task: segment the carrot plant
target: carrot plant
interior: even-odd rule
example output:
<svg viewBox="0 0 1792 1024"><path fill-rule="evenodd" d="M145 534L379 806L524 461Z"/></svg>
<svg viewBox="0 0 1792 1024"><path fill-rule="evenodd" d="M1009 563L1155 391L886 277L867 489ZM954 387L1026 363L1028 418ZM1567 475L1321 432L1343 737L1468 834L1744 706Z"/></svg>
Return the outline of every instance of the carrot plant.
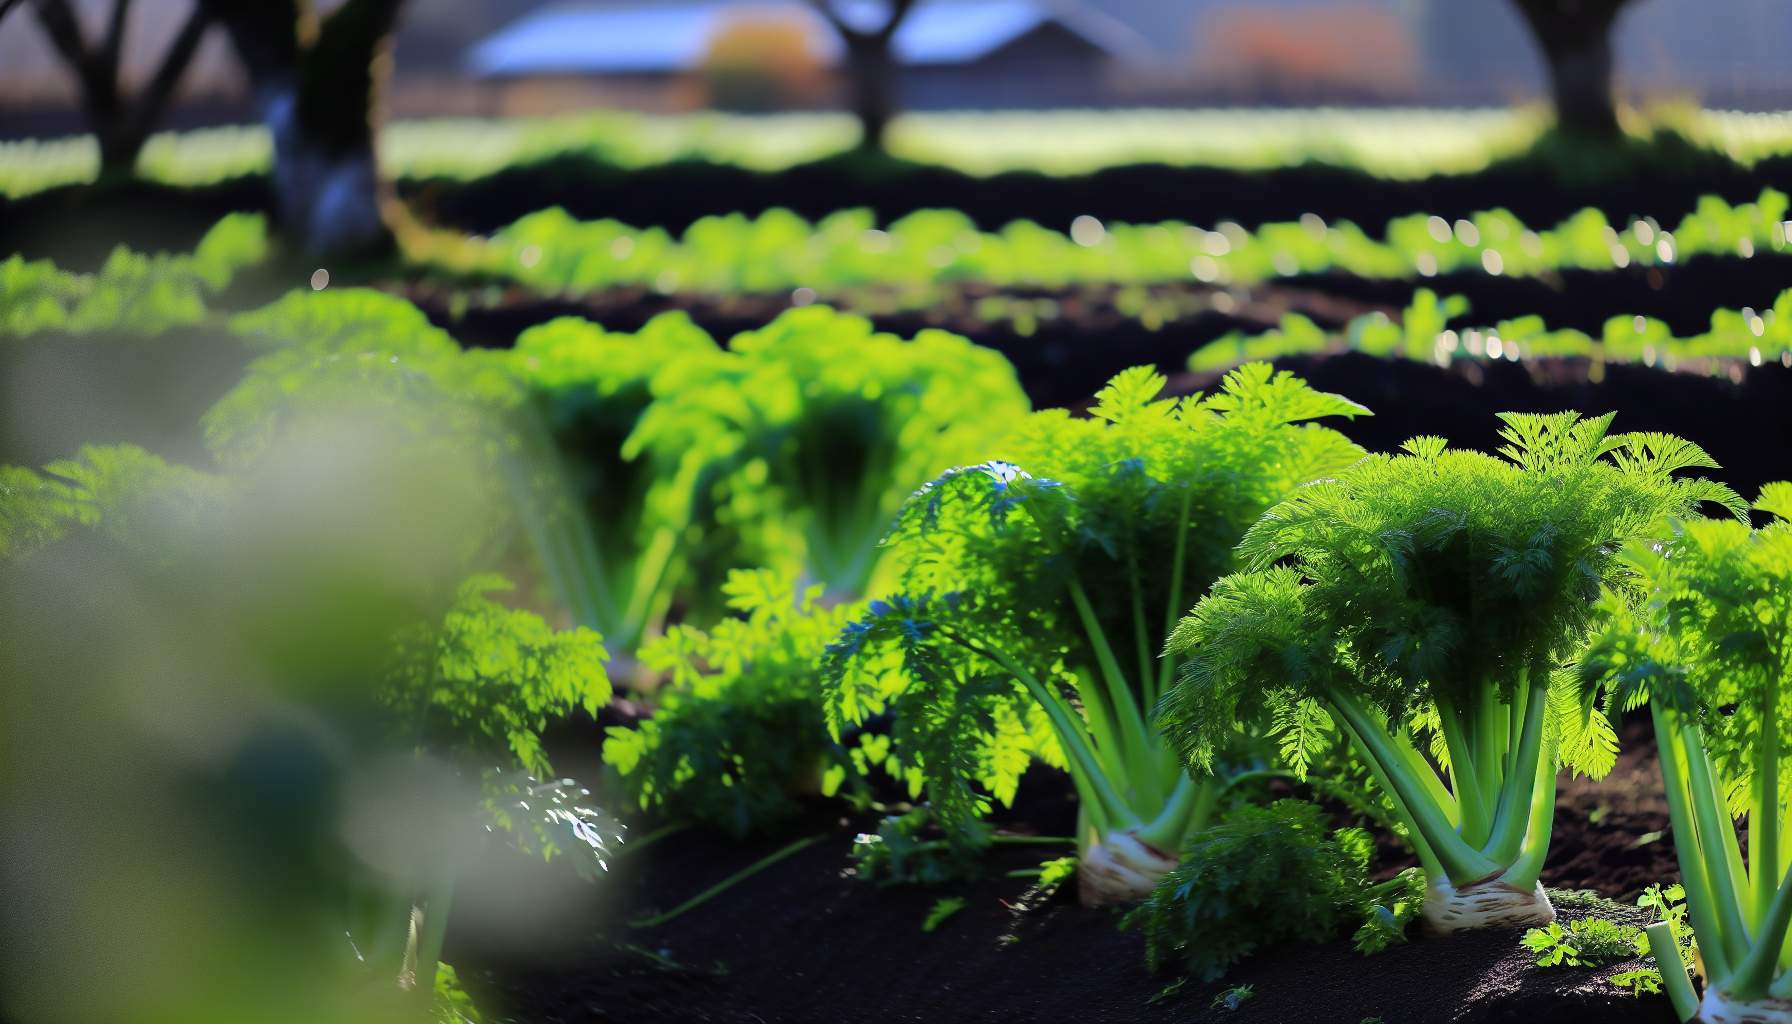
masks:
<svg viewBox="0 0 1792 1024"><path fill-rule="evenodd" d="M610 726L603 750L604 761L616 768L631 799L642 809L676 821L704 823L741 836L762 831L793 816L804 793L834 794L847 779L852 763L840 746L830 743L823 721L817 665L827 647L858 608L847 605L822 607L820 584L798 589L792 576L763 570L733 572L724 588L733 615L707 630L678 624L642 649L643 664L667 676L652 716L632 727Z"/></svg>
<svg viewBox="0 0 1792 1024"><path fill-rule="evenodd" d="M1682 470L1715 465L1698 447L1670 435L1608 433L1611 416L1504 414L1500 456L1449 449L1441 438L1415 437L1399 455L1375 455L1269 509L1239 545L1248 570L1219 580L1172 635L1168 649L1184 662L1180 681L1164 699L1159 716L1176 748L1196 766L1212 763L1242 722L1272 729L1287 763L1299 772L1334 728L1347 736L1398 810L1430 883L1422 919L1435 932L1551 920L1555 914L1537 879L1549 845L1558 764L1601 775L1611 767L1617 740L1604 717L1591 714L1592 690L1566 670L1592 631L1601 587L1621 585L1632 572L1615 554L1625 542L1662 536L1667 517L1687 515L1707 500L1736 508L1740 500L1720 483L1675 475Z"/></svg>
<svg viewBox="0 0 1792 1024"><path fill-rule="evenodd" d="M1609 707L1629 709L1648 702L1659 747L1659 759L1686 904L1707 981L1702 1002L1692 989L1670 925L1660 922L1647 930L1667 991L1682 1019L1792 1021L1792 853L1785 840L1792 787L1783 761L1792 739L1792 490L1792 483L1765 486L1755 506L1772 518L1758 531L1739 521L1686 520L1660 543L1631 543L1622 556L1646 590L1640 603L1607 596L1609 616L1582 666L1584 677L1607 685ZM1746 857L1737 822L1745 823Z"/></svg>
<svg viewBox="0 0 1792 1024"><path fill-rule="evenodd" d="M906 501L886 544L904 567L900 589L847 628L826 658L830 726L835 733L886 709L894 713L892 760L917 791L925 790L947 831L964 836L995 801L1010 802L1023 769L1035 758L1068 769L1080 801L1080 897L1091 904L1140 898L1173 866L1182 839L1205 823L1226 784L1185 773L1172 748L1147 725L1146 714L1171 681L1171 666L1157 655L1179 615L1212 578L1232 567L1232 546L1261 512L1303 483L1340 471L1360 457L1362 451L1336 432L1307 421L1366 413L1362 407L1260 364L1240 368L1213 394L1180 400L1159 398L1166 380L1146 367L1124 371L1101 392L1090 419L1051 409L1028 417L1006 443L1005 459L949 470Z"/></svg>

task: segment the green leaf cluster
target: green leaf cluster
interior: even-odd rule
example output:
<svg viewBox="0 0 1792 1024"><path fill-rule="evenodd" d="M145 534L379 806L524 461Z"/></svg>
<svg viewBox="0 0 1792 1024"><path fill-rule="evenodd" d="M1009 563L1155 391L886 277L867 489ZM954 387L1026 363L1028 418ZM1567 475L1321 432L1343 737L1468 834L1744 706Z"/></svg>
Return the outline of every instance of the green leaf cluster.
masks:
<svg viewBox="0 0 1792 1024"><path fill-rule="evenodd" d="M195 527L206 511L227 495L230 486L220 478L183 466L170 464L134 445L85 446L72 458L54 461L37 470L19 466L0 466L0 558L20 557L60 539L74 528L93 528L140 556L163 560L170 557L180 526Z"/></svg>
<svg viewBox="0 0 1792 1024"><path fill-rule="evenodd" d="M1769 518L1760 530L1742 522L1700 519L1679 521L1670 535L1651 543L1632 542L1622 556L1642 584L1640 601L1609 593L1605 601L1606 619L1581 666L1583 678L1607 688L1608 702L1627 709L1648 703L1654 721L1665 791L1690 919L1710 985L1737 1003L1792 996L1792 978L1782 946L1792 919L1792 883L1786 880L1785 822L1789 799L1784 759L1792 718L1785 696L1792 674L1792 485L1781 482L1765 486L1754 506ZM1651 938L1665 983L1677 1006L1693 1002L1690 988L1671 966L1678 936ZM1737 820L1747 822L1747 856L1743 855Z"/></svg>
<svg viewBox="0 0 1792 1024"><path fill-rule="evenodd" d="M0 336L22 338L50 331L77 334L120 332L150 337L203 322L207 315L207 299L224 290L242 270L264 262L270 249L264 217L240 213L227 216L211 228L191 254L141 254L120 246L113 251L96 274L65 273L49 261L29 261L16 255L0 263Z"/></svg>
<svg viewBox="0 0 1792 1024"><path fill-rule="evenodd" d="M734 336L729 349L740 361L734 385L747 402L746 419L733 424L745 438L747 473L763 473L775 514L800 535L805 569L836 594L859 598L871 590L878 545L910 492L947 469L977 459L1026 417L1031 408L1011 365L999 353L942 330L926 329L907 340L874 329L865 318L815 306L785 312L764 328ZM751 490L737 481L728 482L735 490ZM719 410L725 422L733 411Z"/></svg>
<svg viewBox="0 0 1792 1024"><path fill-rule="evenodd" d="M1368 880L1374 842L1363 829L1328 830L1323 810L1309 802L1283 799L1264 806L1240 805L1228 811L1215 823L1192 836L1183 851L1183 864L1161 880L1151 896L1125 918L1125 926L1143 931L1148 961L1154 971L1173 960L1204 983L1218 980L1232 966L1260 950L1288 942L1321 943L1355 930L1358 948L1368 954L1404 940L1404 929L1423 901L1423 881L1410 872L1377 887Z"/></svg>
<svg viewBox="0 0 1792 1024"><path fill-rule="evenodd" d="M1572 920L1565 926L1559 922L1527 930L1521 941L1525 948L1536 955L1536 966L1604 967L1640 956L1648 948L1642 929L1596 916Z"/></svg>
<svg viewBox="0 0 1792 1024"><path fill-rule="evenodd" d="M1210 229L1175 221L1152 224L1082 222L1066 233L1023 219L986 232L959 210L920 210L880 226L869 209L842 210L811 224L786 209L699 218L678 238L660 227L635 228L615 220L578 221L559 207L532 213L499 231L480 263L490 272L507 274L539 290L560 293L632 287L716 295L814 289L831 301L856 292L881 308L918 308L937 298L940 285L967 281L1000 288L1054 288L1093 284L1144 285L1171 282L1244 283L1333 270L1369 278L1408 278L1467 272L1526 278L1564 269L1668 265L1700 255L1747 256L1783 248L1787 196L1766 188L1754 202L1734 204L1708 195L1675 226L1637 220L1619 230L1597 209L1585 208L1554 226L1528 226L1506 209L1479 211L1452 222L1422 212L1394 218L1379 239L1347 221L1329 223L1314 215L1247 229L1228 221Z"/></svg>
<svg viewBox="0 0 1792 1024"><path fill-rule="evenodd" d="M486 757L505 750L529 773L543 778L552 772L541 746L541 733L552 720L579 709L594 715L611 698L611 685L604 664L607 658L600 636L583 626L557 632L536 613L505 606L488 596L511 589L510 582L491 574L466 580L440 624L412 629L396 641L394 664L382 688L382 698L404 735L423 748Z"/></svg>
<svg viewBox="0 0 1792 1024"><path fill-rule="evenodd" d="M1232 373L1216 393L1185 399L1159 398L1165 379L1146 368L1125 371L1104 388L1088 419L1051 409L1028 417L1001 446L1002 459L947 471L907 500L887 544L904 569L899 591L848 628L828 655L830 726L836 732L888 709L895 719L893 755L952 831L978 819L993 800L1010 801L1020 774L1034 757L1070 767L1091 824L1102 830L1140 826L1172 811L1157 841L1172 849L1202 800L1143 720L1170 671L1156 658L1172 623L1208 580L1233 566L1232 546L1262 511L1308 481L1341 470L1361 456L1360 448L1310 419L1364 413L1361 407L1259 364Z"/></svg>
<svg viewBox="0 0 1792 1024"><path fill-rule="evenodd" d="M1176 630L1168 647L1186 660L1180 681L1160 708L1160 719L1177 748L1194 764L1207 764L1242 721L1287 731L1287 708L1309 700L1325 708L1371 764L1406 818L1430 875L1465 884L1510 870L1512 881L1530 889L1546 846L1557 757L1587 771L1610 767L1611 742L1593 721L1594 690L1558 668L1576 658L1594 628L1602 591L1630 585L1635 573L1615 552L1629 541L1663 536L1668 520L1712 501L1740 513L1740 501L1725 486L1679 472L1715 465L1697 445L1663 434L1609 434L1610 417L1562 415L1503 414L1499 456L1449 448L1441 438L1414 437L1399 455L1374 455L1270 508L1238 547L1250 570L1221 579Z"/></svg>
<svg viewBox="0 0 1792 1024"><path fill-rule="evenodd" d="M727 601L736 614L707 631L686 625L675 626L641 650L642 663L666 676L652 715L634 727L609 727L603 751L604 761L617 769L630 798L639 807L664 819L699 822L742 836L773 827L797 813L804 793L832 794L856 770L851 757L829 742L823 719L818 663L825 649L854 611L850 606L821 606L819 584L799 589L790 577L763 570L733 572L726 586Z"/></svg>

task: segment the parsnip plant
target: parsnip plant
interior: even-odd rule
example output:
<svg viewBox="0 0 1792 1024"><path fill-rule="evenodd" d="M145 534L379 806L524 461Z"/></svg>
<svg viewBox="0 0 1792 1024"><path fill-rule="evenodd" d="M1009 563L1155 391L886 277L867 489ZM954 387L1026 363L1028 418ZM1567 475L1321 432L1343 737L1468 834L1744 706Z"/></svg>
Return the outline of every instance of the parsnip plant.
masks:
<svg viewBox="0 0 1792 1024"><path fill-rule="evenodd" d="M729 347L736 360L730 388L695 394L715 411L716 432L739 434L746 449L740 470L722 482L734 502L764 491L764 514L784 522L801 556L800 567L834 599L860 599L870 592L880 553L878 544L907 495L946 469L976 459L1031 411L1012 366L999 353L947 332L928 329L907 340L875 330L867 319L818 306L788 311L761 329L734 336Z"/></svg>
<svg viewBox="0 0 1792 1024"><path fill-rule="evenodd" d="M1333 726L1347 735L1401 815L1430 884L1423 919L1436 932L1553 920L1554 912L1537 879L1548 848L1559 763L1597 775L1610 769L1618 745L1607 720L1593 711L1594 690L1564 668L1579 654L1592 629L1601 588L1625 585L1633 572L1614 555L1625 542L1664 536L1668 517L1688 515L1704 501L1739 508L1739 498L1715 481L1675 476L1681 470L1715 465L1700 448L1670 435L1607 433L1612 416L1502 415L1500 456L1448 449L1441 438L1415 437L1400 455L1375 455L1271 508L1245 537L1239 551L1251 570L1221 579L1177 628L1168 647L1184 663L1179 683L1164 699L1159 717L1178 749L1195 765L1210 764L1242 723L1274 729L1288 764L1299 772Z"/></svg>
<svg viewBox="0 0 1792 1024"><path fill-rule="evenodd" d="M1792 743L1792 483L1765 486L1755 506L1773 519L1758 531L1741 522L1699 519L1683 522L1661 543L1631 543L1622 557L1646 589L1641 603L1608 595L1606 623L1582 665L1584 677L1607 685L1610 706L1626 709L1649 703L1685 900L1707 982L1701 1002L1692 989L1669 924L1653 924L1647 931L1666 988L1682 1018L1715 1021L1792 1021L1792 854L1786 835L1792 789L1784 754ZM1740 840L1739 819L1746 827L1746 858Z"/></svg>
<svg viewBox="0 0 1792 1024"><path fill-rule="evenodd" d="M693 538L695 505L709 466L739 450L738 435L704 421L695 430L664 395L697 389L727 359L709 336L683 316L662 316L634 335L613 333L586 321L566 317L525 331L518 339L511 364L528 397L514 419L521 458L511 465L509 475L527 533L552 591L577 621L599 630L615 652L631 655L643 639L656 633L670 606Z"/></svg>
<svg viewBox="0 0 1792 1024"><path fill-rule="evenodd" d="M1171 665L1157 656L1178 617L1214 577L1233 567L1233 545L1263 510L1307 482L1344 470L1363 453L1339 433L1306 421L1366 413L1362 407L1256 363L1229 374L1218 393L1179 400L1160 399L1164 378L1144 367L1122 372L1100 394L1091 419L1072 418L1064 409L1036 413L1018 427L999 460L948 471L905 503L886 545L904 567L900 590L847 628L827 657L830 726L836 733L887 708L895 720L892 757L917 790L925 789L947 830L963 833L996 801L1011 801L1020 775L1034 757L1068 769L1081 807L1079 886L1084 903L1139 899L1174 865L1182 839L1205 823L1225 785L1219 778L1188 774L1145 717L1171 679Z"/></svg>

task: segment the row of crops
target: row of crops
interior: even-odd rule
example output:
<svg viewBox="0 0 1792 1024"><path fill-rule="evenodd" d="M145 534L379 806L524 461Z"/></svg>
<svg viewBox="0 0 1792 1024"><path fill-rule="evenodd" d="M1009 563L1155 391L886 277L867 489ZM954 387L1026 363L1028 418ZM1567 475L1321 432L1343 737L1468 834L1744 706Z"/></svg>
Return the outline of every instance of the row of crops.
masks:
<svg viewBox="0 0 1792 1024"><path fill-rule="evenodd" d="M199 899L185 844L150 845L64 911L126 946L206 942L254 984L220 993L211 963L161 963L153 985L79 991L90 1019L250 1019L273 998L305 1020L478 1019L480 991L451 968L450 907L543 916L543 904L486 891L493 845L580 868L588 887L681 829L779 845L731 882L814 848L814 807L853 821L850 875L879 886L958 886L1025 849L1025 901L1073 888L1084 906L1123 906L1150 969L1213 986L1272 946L1337 941L1373 957L1418 940L1516 926L1539 966L1598 968L1600 989L1711 1016L1759 1012L1792 994L1781 692L1792 678L1792 487L1737 495L1698 442L1575 413L1502 415L1498 455L1423 436L1378 453L1347 436L1374 409L1270 368L1269 360L1342 351L1421 362L1561 359L1730 375L1792 367L1792 291L1761 308L1718 308L1701 335L1620 313L1596 336L1521 316L1476 326L1466 300L1417 290L1400 317L1370 311L1333 330L1293 313L1272 329L1164 351L1158 362L1216 383L1185 397L1149 365L1111 377L1085 413L1037 410L1001 353L940 329L900 337L826 303L862 289L1018 288L1187 282L1237 287L1316 272L1405 281L1465 272L1523 276L1776 253L1787 246L1787 196L1769 191L1752 204L1708 199L1671 227L1588 212L1536 231L1506 213L1397 219L1378 240L1344 222L1128 226L1078 218L1064 234L1027 222L984 232L956 212L920 212L880 228L869 212L704 219L682 235L539 212L490 238L415 250L402 276L461 274L572 298L623 288L687 295L809 290L807 304L721 340L675 311L627 333L571 316L530 324L503 348L469 348L405 298L331 281L327 270L275 301L245 298L284 273L259 215L228 216L189 254L117 252L90 275L15 256L0 266L4 359L87 344L153 352L194 331L226 336L247 369L191 416L205 456L186 465L114 437L47 463L0 467L0 601L16 635L0 651L34 724L21 747L84 795L121 782L99 751L141 743L153 771L126 774L109 821L55 821L70 837L200 818L188 804L225 791L241 816L200 829L290 885L219 871L232 900ZM1544 887L1561 772L1602 778L1624 752L1624 715L1648 708L1682 881L1649 890L1636 917ZM1024 778L1043 765L1074 795L1073 835L1011 829ZM730 889L691 883L687 900L606 928L635 950ZM170 887L205 913L110 917L121 894ZM301 751L318 791L268 764L209 761L222 749ZM21 988L32 1005L69 1004L68 975L47 969ZM567 719L601 723L578 733L590 778L562 778ZM932 935L965 908L948 887L914 928ZM45 962L83 948L76 927L34 939ZM59 717L75 677L107 710ZM174 724L157 706L205 708ZM1373 836L1411 851L1406 869ZM265 941L265 919L295 924Z"/></svg>
<svg viewBox="0 0 1792 1024"><path fill-rule="evenodd" d="M1248 230L1233 222L1208 229L1179 222L1131 226L1080 215L1062 233L1025 220L988 233L957 211L929 210L907 215L880 228L870 210L842 210L813 224L787 211L700 218L678 237L662 228L636 229L614 220L578 221L557 208L530 215L501 230L471 254L459 243L446 246L445 267L506 275L540 292L577 294L609 288L640 287L666 292L721 294L806 290L827 298L850 289L879 288L907 292L923 305L931 288L954 282L1045 288L1092 284L1141 285L1188 281L1210 284L1249 284L1293 275L1341 272L1368 279L1427 277L1468 271L1527 278L1566 270L1666 266L1707 255L1750 257L1786 249L1787 197L1770 188L1756 202L1733 205L1709 195L1670 228L1651 218L1615 226L1598 210L1586 209L1553 228L1531 229L1506 210L1494 210L1451 221L1424 213L1395 218L1378 240L1348 221L1329 225L1316 215Z"/></svg>
<svg viewBox="0 0 1792 1024"><path fill-rule="evenodd" d="M894 126L889 142L893 155L985 174L1024 168L1068 175L1128 163L1200 164L1249 170L1319 161L1396 179L1471 172L1523 151L1547 126L1538 111L1257 110L1072 112L1015 114L911 113ZM678 160L705 160L772 172L849 149L857 128L848 116L807 114L744 118L715 114L649 117L609 112L568 117L394 122L381 133L381 161L395 177L472 178L513 164L583 154L619 167L648 167ZM174 185L200 185L267 170L273 149L262 128L219 128L152 136L139 168L146 179ZM17 197L45 189L94 179L99 148L90 137L0 143L0 194ZM1697 111L1662 113L1661 120L1692 138L1745 163L1786 152L1792 145L1792 128L1783 115Z"/></svg>
<svg viewBox="0 0 1792 1024"><path fill-rule="evenodd" d="M554 210L521 223L488 244L495 255L478 256L542 292L584 295L649 280L664 290L726 293L809 289L809 297L874 284L925 292L946 282L1001 287L1166 281L1186 254L1179 238L1206 254L1224 249L1249 265L1280 236L1312 243L1299 272L1332 266L1311 254L1340 229L1315 234L1301 225L1268 226L1258 233L1117 226L1086 246L1031 225L1014 225L1000 236L980 235L949 212L914 215L883 232L863 227L863 212L841 213L810 233L799 220L776 215L701 222L678 243L656 230L643 234L658 241L642 248L636 234L609 223L574 225ZM1525 359L1571 357L1727 373L1786 359L1792 350L1792 291L1761 308L1716 309L1707 331L1678 336L1661 320L1620 312L1609 317L1599 335L1552 326L1534 315L1477 324L1466 300L1419 289L1398 318L1371 311L1331 331L1296 312L1265 332L1235 332L1202 345L1186 358L1189 369L1209 373L1247 361L1346 350L1446 364L1457 358ZM267 264L271 248L260 216L236 214L216 224L191 255L139 254L121 248L94 274L79 274L15 256L0 265L0 328L19 338L46 331L98 332L126 325L135 333L154 334L204 323L234 280ZM1785 248L1785 196L1773 192L1738 208L1710 199L1669 233L1638 219L1621 236L1594 210L1575 218L1577 226L1538 234L1522 230L1565 258L1549 267L1577 266L1570 237L1645 261L1684 259L1707 253L1763 252ZM1485 218L1486 234L1466 221L1438 232L1439 218L1416 216L1389 230L1417 246L1416 258L1385 253L1388 264L1421 261L1450 251L1453 264L1483 264L1500 250L1485 241L1491 233L1511 237L1504 220ZM1003 253L1031 253L1026 269L1005 262ZM924 252L957 254L960 259L939 267ZM1127 245L1143 236L1171 251L1151 258L1149 241ZM1457 240L1462 231L1475 232L1480 249ZM1172 365L1180 354L1166 351L1162 362ZM1368 277L1362 264L1349 264L1351 272Z"/></svg>

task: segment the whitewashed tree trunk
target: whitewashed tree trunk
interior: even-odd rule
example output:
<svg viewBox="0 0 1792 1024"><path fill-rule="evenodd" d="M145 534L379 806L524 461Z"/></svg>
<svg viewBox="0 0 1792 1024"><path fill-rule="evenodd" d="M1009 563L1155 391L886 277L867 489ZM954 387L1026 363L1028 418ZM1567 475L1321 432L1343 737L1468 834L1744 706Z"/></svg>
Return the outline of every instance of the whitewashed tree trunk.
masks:
<svg viewBox="0 0 1792 1024"><path fill-rule="evenodd" d="M306 136L296 115L296 91L289 86L267 89L260 105L273 140L274 162L271 181L278 219L298 249L312 256L371 254L387 245L390 235L382 214L382 195L377 163L371 142L345 152L332 152Z"/></svg>

